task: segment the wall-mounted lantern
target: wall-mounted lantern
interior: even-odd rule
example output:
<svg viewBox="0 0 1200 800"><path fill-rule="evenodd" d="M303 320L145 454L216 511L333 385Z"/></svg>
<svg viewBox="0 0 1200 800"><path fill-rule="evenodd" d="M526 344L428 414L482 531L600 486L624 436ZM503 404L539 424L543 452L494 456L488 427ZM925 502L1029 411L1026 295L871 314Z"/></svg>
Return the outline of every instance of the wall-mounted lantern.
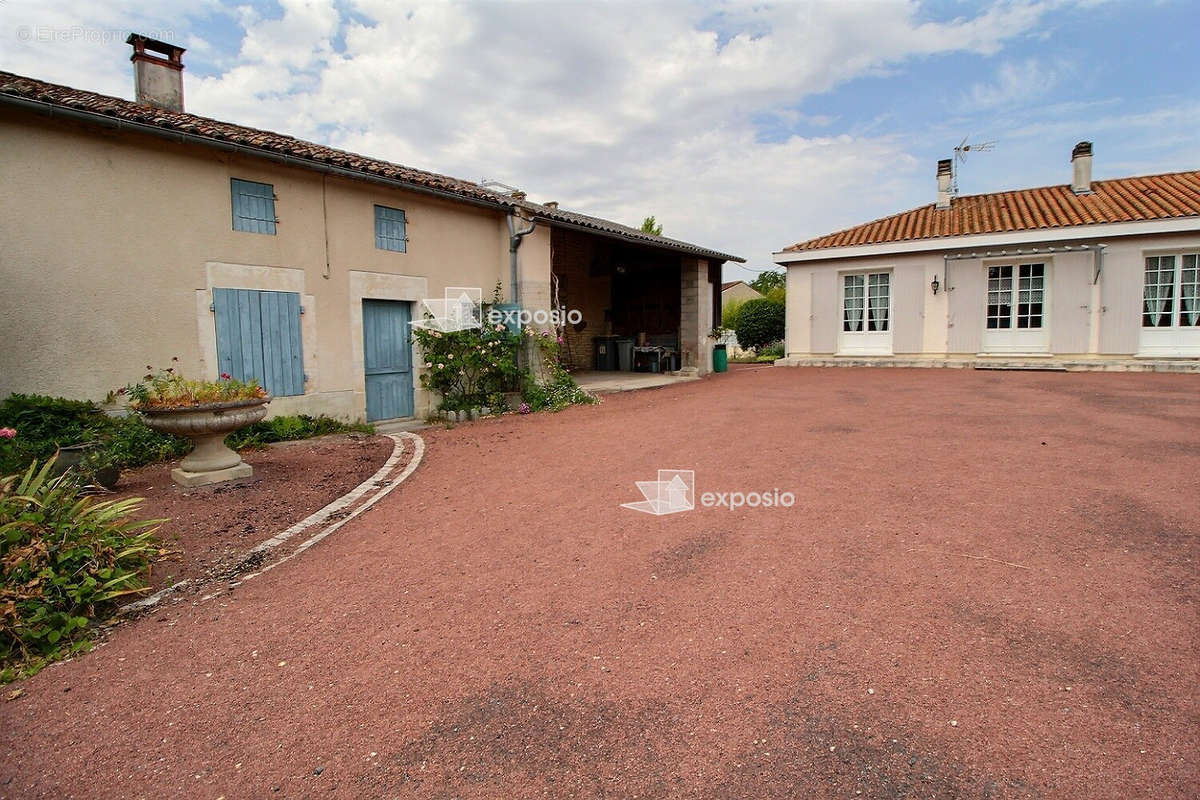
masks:
<svg viewBox="0 0 1200 800"><path fill-rule="evenodd" d="M933 293L935 296L938 294L940 287L940 283L936 274L932 280L930 285Z"/></svg>

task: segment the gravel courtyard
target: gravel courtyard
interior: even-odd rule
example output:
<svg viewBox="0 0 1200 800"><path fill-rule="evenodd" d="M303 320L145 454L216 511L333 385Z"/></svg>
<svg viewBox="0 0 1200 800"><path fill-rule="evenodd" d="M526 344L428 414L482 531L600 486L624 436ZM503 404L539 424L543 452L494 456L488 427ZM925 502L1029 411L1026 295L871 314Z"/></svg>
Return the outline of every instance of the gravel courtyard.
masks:
<svg viewBox="0 0 1200 800"><path fill-rule="evenodd" d="M271 797L1190 798L1200 795L1200 375L753 368L659 390L608 396L601 405L424 431L426 460L400 489L301 557L218 598L177 603L122 628L97 651L21 683L25 696L0 704L0 797ZM659 468L695 469L696 492L792 492L796 503L788 508L705 508L659 517L621 508Z"/></svg>

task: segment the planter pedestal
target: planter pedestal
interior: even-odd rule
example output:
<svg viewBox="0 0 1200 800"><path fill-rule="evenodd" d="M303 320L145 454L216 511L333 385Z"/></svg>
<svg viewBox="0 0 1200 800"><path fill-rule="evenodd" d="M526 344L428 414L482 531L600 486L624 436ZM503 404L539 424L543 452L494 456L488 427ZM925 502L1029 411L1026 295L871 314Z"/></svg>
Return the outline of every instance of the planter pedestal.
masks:
<svg viewBox="0 0 1200 800"><path fill-rule="evenodd" d="M173 469L171 473L172 479L178 485L191 488L217 483L251 477L253 473L252 466L243 462L235 466L223 469L197 472L190 472L180 468Z"/></svg>
<svg viewBox="0 0 1200 800"><path fill-rule="evenodd" d="M214 404L206 407L154 410L143 412L147 425L155 430L189 438L195 443L194 448L171 473L175 483L187 487L195 487L250 477L253 473L252 467L242 461L240 455L226 446L223 439L230 433L260 420L266 415L266 400L249 403Z"/></svg>

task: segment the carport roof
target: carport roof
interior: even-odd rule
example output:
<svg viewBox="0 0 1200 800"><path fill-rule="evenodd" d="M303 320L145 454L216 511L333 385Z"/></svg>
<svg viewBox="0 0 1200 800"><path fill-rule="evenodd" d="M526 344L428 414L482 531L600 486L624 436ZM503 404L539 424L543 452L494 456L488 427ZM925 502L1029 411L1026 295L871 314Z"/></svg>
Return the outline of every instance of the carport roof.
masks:
<svg viewBox="0 0 1200 800"><path fill-rule="evenodd" d="M531 212L535 218L544 219L553 225L587 230L595 233L645 245L679 251L706 258L744 263L745 259L738 256L707 249L687 242L647 233L638 229L600 218L537 204L525 202L521 205Z"/></svg>
<svg viewBox="0 0 1200 800"><path fill-rule="evenodd" d="M719 260L743 262L742 258L678 240L653 235L608 220L535 203L467 181L345 151L278 133L257 129L187 113L161 109L118 98L0 71L0 102L52 115L61 115L225 149L251 151L268 158L281 159L294 166L364 178L502 210L521 209L550 224L585 229L601 235Z"/></svg>

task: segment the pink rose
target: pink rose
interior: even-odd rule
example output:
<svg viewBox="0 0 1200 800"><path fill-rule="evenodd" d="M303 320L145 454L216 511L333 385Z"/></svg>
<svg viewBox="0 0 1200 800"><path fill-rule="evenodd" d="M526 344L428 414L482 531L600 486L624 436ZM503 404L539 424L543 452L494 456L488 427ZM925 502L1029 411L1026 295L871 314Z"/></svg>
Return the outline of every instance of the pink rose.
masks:
<svg viewBox="0 0 1200 800"><path fill-rule="evenodd" d="M16 429L10 428L5 427L0 429L0 438L7 439L12 439L16 437L17 433Z"/></svg>

